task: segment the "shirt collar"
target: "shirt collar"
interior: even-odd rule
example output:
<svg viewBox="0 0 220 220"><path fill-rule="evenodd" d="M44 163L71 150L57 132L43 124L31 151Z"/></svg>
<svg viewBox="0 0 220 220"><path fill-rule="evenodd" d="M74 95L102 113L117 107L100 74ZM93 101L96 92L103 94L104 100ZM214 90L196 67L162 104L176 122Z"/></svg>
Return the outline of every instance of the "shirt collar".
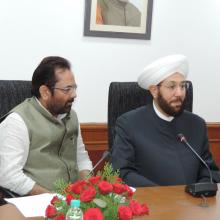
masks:
<svg viewBox="0 0 220 220"><path fill-rule="evenodd" d="M170 122L175 118L172 116L167 116L160 112L155 104L154 100L153 102L153 107L157 115L157 116L166 121Z"/></svg>

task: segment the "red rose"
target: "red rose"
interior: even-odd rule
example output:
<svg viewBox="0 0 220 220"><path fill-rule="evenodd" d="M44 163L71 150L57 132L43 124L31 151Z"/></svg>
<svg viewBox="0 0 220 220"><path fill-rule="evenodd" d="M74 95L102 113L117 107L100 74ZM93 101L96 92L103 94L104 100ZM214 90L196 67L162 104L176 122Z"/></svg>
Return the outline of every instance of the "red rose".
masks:
<svg viewBox="0 0 220 220"><path fill-rule="evenodd" d="M124 185L125 188L127 192L127 197L132 198L132 197L134 193L128 185Z"/></svg>
<svg viewBox="0 0 220 220"><path fill-rule="evenodd" d="M101 178L101 176L93 176L89 178L88 181L94 185L100 182Z"/></svg>
<svg viewBox="0 0 220 220"><path fill-rule="evenodd" d="M118 194L120 194L126 191L126 189L124 185L119 183L115 183L114 185L113 183L113 191Z"/></svg>
<svg viewBox="0 0 220 220"><path fill-rule="evenodd" d="M132 213L134 216L138 216L146 214L149 214L149 208L145 205L143 203L143 205L139 203L136 201L132 200L130 203L130 207L132 211Z"/></svg>
<svg viewBox="0 0 220 220"><path fill-rule="evenodd" d="M149 208L146 204L142 204L142 214L144 215L145 214L149 215Z"/></svg>
<svg viewBox="0 0 220 220"><path fill-rule="evenodd" d="M117 177L117 181L120 182L122 182L122 179L119 177Z"/></svg>
<svg viewBox="0 0 220 220"><path fill-rule="evenodd" d="M67 195L66 196L66 201L69 206L70 204L72 199L73 200L74 199L73 195L69 194Z"/></svg>
<svg viewBox="0 0 220 220"><path fill-rule="evenodd" d="M46 217L51 218L55 216L56 212L56 208L54 206L50 205L48 205L45 212Z"/></svg>
<svg viewBox="0 0 220 220"><path fill-rule="evenodd" d="M140 204L137 202L133 200L130 202L130 207L132 211L132 214L136 216L138 216L142 215L142 208L141 204Z"/></svg>
<svg viewBox="0 0 220 220"><path fill-rule="evenodd" d="M103 220L104 218L102 213L99 208L89 208L85 211L84 216L84 220Z"/></svg>
<svg viewBox="0 0 220 220"><path fill-rule="evenodd" d="M96 195L96 191L94 187L90 186L90 187L82 192L80 196L80 200L83 202L90 202L92 199L93 201L93 199Z"/></svg>
<svg viewBox="0 0 220 220"><path fill-rule="evenodd" d="M117 176L113 176L112 178L114 181L112 182L117 183L122 183L122 179L121 178Z"/></svg>
<svg viewBox="0 0 220 220"><path fill-rule="evenodd" d="M54 202L60 201L58 197L56 196L54 196L51 201L50 203L53 205L56 203Z"/></svg>
<svg viewBox="0 0 220 220"><path fill-rule="evenodd" d="M138 216L142 214L142 206L137 202L133 200L131 200L130 205L131 211L132 209L132 214L136 216Z"/></svg>
<svg viewBox="0 0 220 220"><path fill-rule="evenodd" d="M122 183L122 179L119 177L115 178L117 179L117 182Z"/></svg>
<svg viewBox="0 0 220 220"><path fill-rule="evenodd" d="M56 220L65 220L66 219L64 215L63 214L59 214L55 219Z"/></svg>
<svg viewBox="0 0 220 220"><path fill-rule="evenodd" d="M102 194L104 194L104 195L109 193L112 192L113 188L112 184L108 183L110 182L105 181L101 181L98 186L99 189Z"/></svg>
<svg viewBox="0 0 220 220"><path fill-rule="evenodd" d="M74 183L69 185L67 189L67 192L72 192L76 194L80 194L86 187L87 185L86 181L77 181Z"/></svg>
<svg viewBox="0 0 220 220"><path fill-rule="evenodd" d="M131 220L132 218L132 212L130 208L130 207L122 205L118 207L118 212L119 220Z"/></svg>

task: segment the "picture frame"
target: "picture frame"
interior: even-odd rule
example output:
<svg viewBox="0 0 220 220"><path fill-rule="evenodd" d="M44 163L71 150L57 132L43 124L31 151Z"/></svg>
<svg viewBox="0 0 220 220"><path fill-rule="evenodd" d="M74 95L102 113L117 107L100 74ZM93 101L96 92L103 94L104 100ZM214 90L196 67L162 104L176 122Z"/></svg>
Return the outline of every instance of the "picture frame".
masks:
<svg viewBox="0 0 220 220"><path fill-rule="evenodd" d="M111 5L108 5L107 11L105 5L102 8L103 4L110 4L111 2L115 3L119 2L119 4L128 4L123 1L117 0L85 0L85 5L84 28L84 36L98 37L119 38L135 39L150 40L151 36L152 11L153 7L153 0L139 0L135 1L140 5L135 5L132 0L128 1L129 5L126 9L125 18L119 15L120 12L117 11L119 7L115 9L115 5L113 5L112 13L111 11ZM100 21L97 19L101 17L101 23L97 23ZM106 13L111 13L113 14L108 14ZM128 16L130 12L130 17ZM108 15L103 14L105 13Z"/></svg>

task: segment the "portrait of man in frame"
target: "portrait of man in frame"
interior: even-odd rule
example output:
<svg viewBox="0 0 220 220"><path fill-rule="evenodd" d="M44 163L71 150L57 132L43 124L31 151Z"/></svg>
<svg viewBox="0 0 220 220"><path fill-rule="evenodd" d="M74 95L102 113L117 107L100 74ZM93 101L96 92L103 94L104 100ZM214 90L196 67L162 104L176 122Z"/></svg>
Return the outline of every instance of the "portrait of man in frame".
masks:
<svg viewBox="0 0 220 220"><path fill-rule="evenodd" d="M139 39L150 39L151 31L152 10L153 6L153 0L85 0L85 11L84 34L85 36L104 37L122 38Z"/></svg>

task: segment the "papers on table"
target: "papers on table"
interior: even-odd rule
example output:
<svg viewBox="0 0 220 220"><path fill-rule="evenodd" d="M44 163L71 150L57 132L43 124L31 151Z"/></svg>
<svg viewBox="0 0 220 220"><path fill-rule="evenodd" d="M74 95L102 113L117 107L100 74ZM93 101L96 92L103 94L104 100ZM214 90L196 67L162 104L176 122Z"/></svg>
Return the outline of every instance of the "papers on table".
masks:
<svg viewBox="0 0 220 220"><path fill-rule="evenodd" d="M50 202L55 194L44 193L44 194L37 195L33 196L28 196L15 198L5 199L8 202L14 204L20 211L20 212L26 217L45 216L45 212L46 208L50 203ZM130 187L133 192L137 191L136 190L135 188L131 187Z"/></svg>
<svg viewBox="0 0 220 220"><path fill-rule="evenodd" d="M50 203L51 200L55 194L44 193L39 195L22 197L6 199L4 199L8 201L7 202L14 204L20 211L25 217L26 217L45 216L45 212L46 208Z"/></svg>

